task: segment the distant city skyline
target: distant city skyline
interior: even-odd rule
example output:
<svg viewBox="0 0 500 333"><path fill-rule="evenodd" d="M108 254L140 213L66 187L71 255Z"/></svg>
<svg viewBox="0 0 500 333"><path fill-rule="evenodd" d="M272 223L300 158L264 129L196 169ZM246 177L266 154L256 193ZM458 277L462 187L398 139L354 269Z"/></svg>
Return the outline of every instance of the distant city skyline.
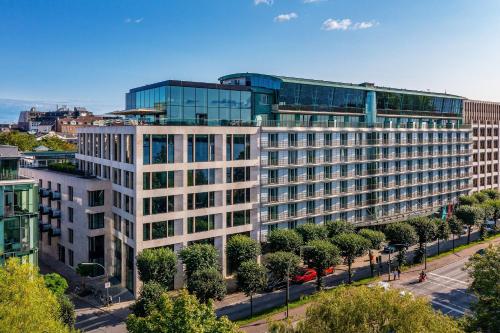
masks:
<svg viewBox="0 0 500 333"><path fill-rule="evenodd" d="M0 0L0 74L0 122L16 121L18 113L31 104L49 108L58 104L81 105L98 114L124 108L124 94L130 88L167 79L191 80L215 82L219 76L234 72L256 72L354 83L373 82L378 85L452 93L472 99L500 101L500 67L497 60L500 53L500 44L495 42L500 32L500 2L496 0L469 1L465 0L404 2L393 0L378 2L366 0L309 0L169 1L100 1L96 0L28 1Z"/></svg>

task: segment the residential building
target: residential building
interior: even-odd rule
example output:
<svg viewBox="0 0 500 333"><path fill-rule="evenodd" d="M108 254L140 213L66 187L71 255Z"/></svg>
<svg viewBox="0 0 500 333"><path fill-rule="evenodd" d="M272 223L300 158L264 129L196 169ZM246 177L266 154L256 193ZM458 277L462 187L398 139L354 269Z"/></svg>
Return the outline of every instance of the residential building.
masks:
<svg viewBox="0 0 500 333"><path fill-rule="evenodd" d="M473 162L472 185L473 191L478 191L489 188L500 189L499 181L500 173L499 167L500 161L499 157L500 125L500 103L487 102L471 100L464 100L464 120L472 126L473 140Z"/></svg>
<svg viewBox="0 0 500 333"><path fill-rule="evenodd" d="M20 156L16 146L0 146L0 259L0 265L4 264L6 259L13 257L20 258L22 262L29 262L38 265L38 186L33 180L20 176L18 171Z"/></svg>
<svg viewBox="0 0 500 333"><path fill-rule="evenodd" d="M95 177L94 181L109 183L111 202L112 229L101 228L105 238L105 266L137 295L139 282L135 264L135 257L145 248L168 247L176 251L195 242L211 243L219 250L224 276L230 276L224 250L228 239L234 234L244 234L264 242L269 231L278 228L294 228L303 223L323 223L330 220L343 219L359 227L401 220L413 215L447 211L460 195L470 191L471 143L470 126L463 124L463 98L459 96L381 87L369 83L351 84L244 73L223 76L218 84L170 80L132 89L126 95L126 110L114 113L128 117L121 126L79 127L77 161L79 170ZM178 287L183 284L182 265L173 284ZM85 178L77 180L84 189Z"/></svg>
<svg viewBox="0 0 500 333"><path fill-rule="evenodd" d="M55 111L49 111L45 112L39 111L33 106L29 111L21 111L18 120L18 127L20 130L44 134L51 132L56 130L57 120L60 118L70 117L74 118L92 116L92 113L81 107L76 107L71 110L67 106L57 107Z"/></svg>

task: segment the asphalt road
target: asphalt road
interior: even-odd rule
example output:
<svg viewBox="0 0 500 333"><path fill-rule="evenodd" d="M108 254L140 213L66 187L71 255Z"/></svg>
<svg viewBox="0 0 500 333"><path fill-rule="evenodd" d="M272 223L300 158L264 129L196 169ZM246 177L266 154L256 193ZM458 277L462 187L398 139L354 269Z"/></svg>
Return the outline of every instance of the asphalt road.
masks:
<svg viewBox="0 0 500 333"><path fill-rule="evenodd" d="M255 313L261 312L273 308L281 306L285 304L285 290L280 290L269 293L265 293L254 296L253 307ZM240 301L218 308L216 312L218 316L226 315L231 320L237 320L245 318L250 315L250 307L249 302L246 298L244 301ZM315 292L315 280L305 284L299 285L292 285L290 289L290 300L297 300L302 296L309 295ZM337 268L336 274L323 278L324 288L331 288L342 283L347 283L348 276L346 271L341 269ZM372 276L368 264L353 270L354 274L354 280L358 280ZM453 248L451 239L445 242L441 241L439 250L443 251ZM437 242L432 242L427 247L428 255L437 254ZM382 273L387 274L388 267L387 263L388 255L383 255ZM455 247L467 243L467 238L465 234L461 238L455 241ZM417 247L413 247L408 253L408 261L412 263L413 252ZM479 232L471 233L471 241L475 240L479 238Z"/></svg>
<svg viewBox="0 0 500 333"><path fill-rule="evenodd" d="M469 293L467 289L471 281L467 273L463 268L469 257L466 257L427 273L427 280L419 284L416 280L412 281L393 282L394 286L411 291L414 295L423 296L428 296L433 307L445 314L456 317L462 316L468 312L471 304L475 300L475 296Z"/></svg>

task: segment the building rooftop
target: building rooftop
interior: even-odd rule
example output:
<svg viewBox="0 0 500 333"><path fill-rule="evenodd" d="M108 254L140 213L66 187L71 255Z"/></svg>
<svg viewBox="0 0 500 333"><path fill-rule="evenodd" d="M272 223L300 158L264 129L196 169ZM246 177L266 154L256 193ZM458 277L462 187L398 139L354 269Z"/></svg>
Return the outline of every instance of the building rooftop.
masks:
<svg viewBox="0 0 500 333"><path fill-rule="evenodd" d="M7 145L0 145L0 158L19 158L20 156L20 154L17 146Z"/></svg>

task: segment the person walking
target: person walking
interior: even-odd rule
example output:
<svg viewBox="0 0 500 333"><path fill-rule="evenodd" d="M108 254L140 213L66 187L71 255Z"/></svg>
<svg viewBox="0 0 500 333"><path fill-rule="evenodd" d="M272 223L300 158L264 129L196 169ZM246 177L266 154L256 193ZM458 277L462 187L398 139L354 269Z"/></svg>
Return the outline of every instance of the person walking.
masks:
<svg viewBox="0 0 500 333"><path fill-rule="evenodd" d="M400 267L398 265L397 270L397 279L399 280L400 279L401 271Z"/></svg>
<svg viewBox="0 0 500 333"><path fill-rule="evenodd" d="M395 268L393 271L393 280L396 280L397 275L397 271Z"/></svg>

